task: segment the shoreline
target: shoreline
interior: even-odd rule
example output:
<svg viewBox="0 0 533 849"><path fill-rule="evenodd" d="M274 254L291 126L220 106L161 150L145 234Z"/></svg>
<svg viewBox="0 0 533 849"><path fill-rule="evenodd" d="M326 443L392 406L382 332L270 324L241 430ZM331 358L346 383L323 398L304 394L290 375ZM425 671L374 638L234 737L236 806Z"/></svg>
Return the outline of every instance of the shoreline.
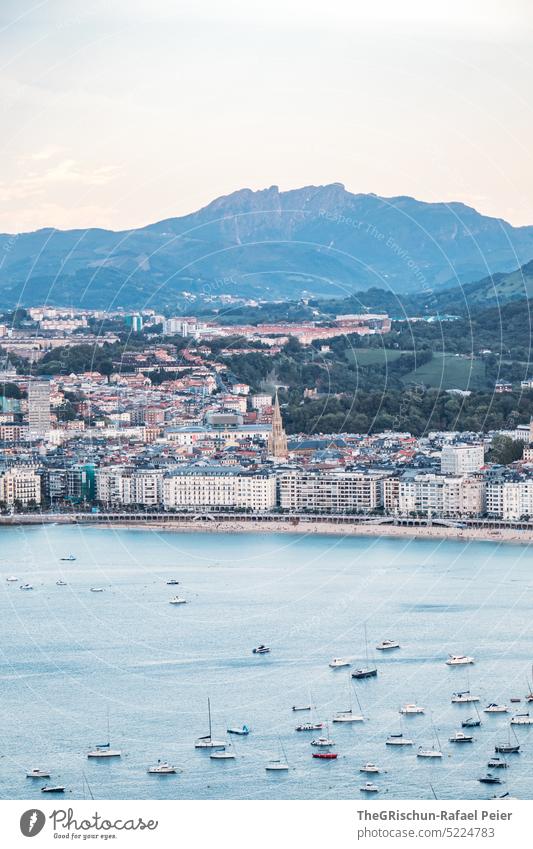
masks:
<svg viewBox="0 0 533 849"><path fill-rule="evenodd" d="M265 521L250 519L199 521L177 518L164 521L149 521L130 519L123 521L86 521L80 516L54 515L50 514L40 516L0 517L0 527L33 527L49 525L76 525L86 527L97 527L112 530L154 530L160 532L187 533L257 533L269 535L274 533L306 536L313 535L326 535L344 537L355 537L421 539L444 539L464 542L479 541L528 545L533 543L533 529L503 528L460 528L437 525L389 525L367 522L340 523L324 520L315 521L303 520L296 523L282 519Z"/></svg>

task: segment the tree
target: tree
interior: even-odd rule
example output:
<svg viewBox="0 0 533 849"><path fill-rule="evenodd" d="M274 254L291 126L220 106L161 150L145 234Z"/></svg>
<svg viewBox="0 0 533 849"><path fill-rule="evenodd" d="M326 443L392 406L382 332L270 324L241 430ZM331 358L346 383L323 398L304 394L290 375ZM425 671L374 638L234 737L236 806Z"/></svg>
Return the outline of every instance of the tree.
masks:
<svg viewBox="0 0 533 849"><path fill-rule="evenodd" d="M514 440L510 437L501 434L494 437L488 456L488 459L492 462L503 465L507 465L521 458L523 454L524 444L521 440Z"/></svg>

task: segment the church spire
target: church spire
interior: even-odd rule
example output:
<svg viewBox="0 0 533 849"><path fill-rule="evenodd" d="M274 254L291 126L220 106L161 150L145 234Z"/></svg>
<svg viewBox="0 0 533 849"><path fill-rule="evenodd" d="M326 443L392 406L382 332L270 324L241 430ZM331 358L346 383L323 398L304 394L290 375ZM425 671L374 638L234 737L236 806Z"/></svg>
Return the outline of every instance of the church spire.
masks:
<svg viewBox="0 0 533 849"><path fill-rule="evenodd" d="M268 447L270 455L281 458L286 458L288 453L287 442L287 438L284 430L279 402L277 388L276 390L272 420L272 429L268 443Z"/></svg>

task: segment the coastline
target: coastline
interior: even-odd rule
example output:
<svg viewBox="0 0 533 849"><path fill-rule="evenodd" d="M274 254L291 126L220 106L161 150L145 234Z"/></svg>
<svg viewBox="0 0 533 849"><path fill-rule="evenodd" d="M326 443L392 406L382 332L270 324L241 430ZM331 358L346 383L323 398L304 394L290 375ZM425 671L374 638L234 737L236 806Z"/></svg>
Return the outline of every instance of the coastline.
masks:
<svg viewBox="0 0 533 849"><path fill-rule="evenodd" d="M322 535L377 538L382 537L412 539L442 539L458 541L477 541L511 543L526 545L533 544L533 530L529 532L506 528L502 529L461 529L438 526L411 526L373 525L368 523L340 524L324 522L301 522L296 525L281 521L265 523L258 521L234 522L230 521L203 523L177 520L169 523L151 523L149 527L160 532L192 533L261 533L268 535L273 533L299 535ZM103 525L109 529L147 530L147 525L139 523L110 523Z"/></svg>

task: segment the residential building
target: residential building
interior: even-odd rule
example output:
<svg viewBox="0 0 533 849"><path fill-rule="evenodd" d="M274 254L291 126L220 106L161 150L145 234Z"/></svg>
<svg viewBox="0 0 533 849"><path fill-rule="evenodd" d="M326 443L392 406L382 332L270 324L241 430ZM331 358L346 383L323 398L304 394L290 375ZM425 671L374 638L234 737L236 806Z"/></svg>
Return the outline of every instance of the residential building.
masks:
<svg viewBox="0 0 533 849"><path fill-rule="evenodd" d="M464 475L479 471L484 463L484 446L481 444L464 444L444 443L441 454L441 471L443 474Z"/></svg>
<svg viewBox="0 0 533 849"><path fill-rule="evenodd" d="M249 472L240 467L215 466L195 467L178 467L163 478L163 504L166 509L199 509L214 508L241 509L262 512L273 509L276 505L276 477L267 471Z"/></svg>

